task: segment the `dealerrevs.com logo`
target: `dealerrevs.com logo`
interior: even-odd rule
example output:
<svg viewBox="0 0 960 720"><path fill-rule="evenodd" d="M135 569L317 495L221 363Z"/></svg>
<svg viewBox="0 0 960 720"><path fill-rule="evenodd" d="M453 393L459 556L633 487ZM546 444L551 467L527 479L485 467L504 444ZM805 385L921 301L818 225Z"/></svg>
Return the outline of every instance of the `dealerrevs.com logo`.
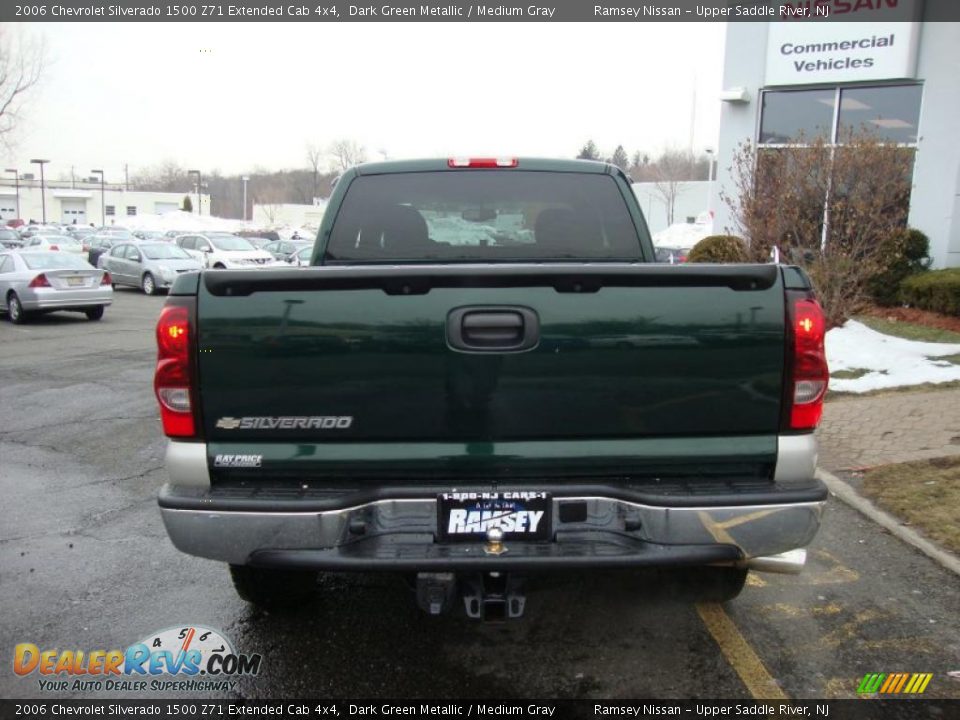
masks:
<svg viewBox="0 0 960 720"><path fill-rule="evenodd" d="M37 675L38 689L45 692L108 691L187 691L208 692L233 690L238 683L237 676L256 676L260 672L262 655L236 653L231 642L218 631L198 625L170 628L151 635L125 649L41 649L34 643L19 643L14 650L13 672L22 677Z"/></svg>

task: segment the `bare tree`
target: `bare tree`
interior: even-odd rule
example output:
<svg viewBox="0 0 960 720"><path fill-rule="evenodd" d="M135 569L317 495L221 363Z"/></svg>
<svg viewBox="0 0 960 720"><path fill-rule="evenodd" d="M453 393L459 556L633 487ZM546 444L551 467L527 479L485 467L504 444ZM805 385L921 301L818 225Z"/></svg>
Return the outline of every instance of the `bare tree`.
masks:
<svg viewBox="0 0 960 720"><path fill-rule="evenodd" d="M38 82L44 69L46 57L46 49L43 41L26 39L21 35L13 35L8 28L0 28L0 138L8 147L13 132L30 91Z"/></svg>
<svg viewBox="0 0 960 720"><path fill-rule="evenodd" d="M334 167L342 172L356 165L366 161L366 154L365 149L354 140L348 139L339 139L331 144L329 150L329 154L333 156Z"/></svg>
<svg viewBox="0 0 960 720"><path fill-rule="evenodd" d="M306 156L312 172L312 190L311 203L315 201L314 199L319 197L319 182L321 174L320 166L324 158L324 153L322 149L313 143L308 143L306 147Z"/></svg>
<svg viewBox="0 0 960 720"><path fill-rule="evenodd" d="M284 191L275 185L259 186L253 198L253 203L259 211L265 217L268 224L273 225L279 222L285 195Z"/></svg>
<svg viewBox="0 0 960 720"><path fill-rule="evenodd" d="M914 150L885 144L872 132L862 130L847 136L841 146L833 147L821 138L808 143L799 137L795 145L775 148L757 148L748 143L741 145L733 160L734 196L721 195L731 209L738 230L748 242L753 259L765 262L773 245L779 248L786 261L804 266L810 274L830 325L839 325L863 307L869 296L869 280L882 269L882 248L885 240L905 226L908 209Z"/></svg>
<svg viewBox="0 0 960 720"><path fill-rule="evenodd" d="M273 202L257 202L256 204L266 219L268 224L272 225L276 224L278 219L282 204Z"/></svg>
<svg viewBox="0 0 960 720"><path fill-rule="evenodd" d="M668 226L674 223L676 201L681 191L680 183L692 179L695 172L696 160L690 151L668 149L663 152L653 169L653 176L654 188L665 206Z"/></svg>
<svg viewBox="0 0 960 720"><path fill-rule="evenodd" d="M141 190L163 192L185 192L191 190L194 185L186 170L175 161L171 159L166 159L157 166L142 168L136 171L131 179L131 184L134 189Z"/></svg>

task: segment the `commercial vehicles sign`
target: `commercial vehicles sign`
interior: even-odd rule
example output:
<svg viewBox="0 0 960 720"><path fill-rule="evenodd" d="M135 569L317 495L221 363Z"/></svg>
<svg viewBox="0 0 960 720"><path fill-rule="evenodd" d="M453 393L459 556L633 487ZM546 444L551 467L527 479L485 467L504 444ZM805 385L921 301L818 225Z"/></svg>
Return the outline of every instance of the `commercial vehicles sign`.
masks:
<svg viewBox="0 0 960 720"><path fill-rule="evenodd" d="M798 21L771 23L769 29L765 84L771 86L864 81L911 78L915 76L918 41L920 24L913 22L832 22Z"/></svg>

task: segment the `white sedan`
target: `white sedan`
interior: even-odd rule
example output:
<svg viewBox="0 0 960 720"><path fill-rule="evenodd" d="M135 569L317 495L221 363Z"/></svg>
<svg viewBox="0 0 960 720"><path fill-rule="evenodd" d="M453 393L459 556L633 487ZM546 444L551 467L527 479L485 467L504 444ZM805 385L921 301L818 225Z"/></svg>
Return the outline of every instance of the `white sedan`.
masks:
<svg viewBox="0 0 960 720"><path fill-rule="evenodd" d="M35 234L26 239L21 249L25 251L60 251L79 254L83 254L87 252L84 248L81 239L65 235Z"/></svg>

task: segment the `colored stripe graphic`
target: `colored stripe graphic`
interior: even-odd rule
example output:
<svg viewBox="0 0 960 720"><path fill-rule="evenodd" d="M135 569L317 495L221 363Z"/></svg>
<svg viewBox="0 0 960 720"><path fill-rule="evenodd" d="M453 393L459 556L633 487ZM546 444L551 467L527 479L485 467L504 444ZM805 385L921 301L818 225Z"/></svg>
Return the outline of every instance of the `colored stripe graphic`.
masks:
<svg viewBox="0 0 960 720"><path fill-rule="evenodd" d="M878 693L883 694L922 694L933 677L931 673L867 673L861 681L857 689L857 693L866 694Z"/></svg>

